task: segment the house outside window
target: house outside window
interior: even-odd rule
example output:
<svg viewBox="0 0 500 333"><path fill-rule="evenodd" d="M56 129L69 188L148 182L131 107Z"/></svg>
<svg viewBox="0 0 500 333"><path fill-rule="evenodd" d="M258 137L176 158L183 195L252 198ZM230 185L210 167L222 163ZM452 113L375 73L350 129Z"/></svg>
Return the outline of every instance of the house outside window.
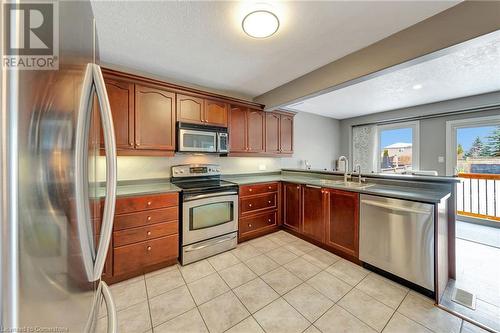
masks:
<svg viewBox="0 0 500 333"><path fill-rule="evenodd" d="M404 173L413 170L418 170L419 166L419 122L407 122L387 125L382 125L378 126L378 171L384 173Z"/></svg>

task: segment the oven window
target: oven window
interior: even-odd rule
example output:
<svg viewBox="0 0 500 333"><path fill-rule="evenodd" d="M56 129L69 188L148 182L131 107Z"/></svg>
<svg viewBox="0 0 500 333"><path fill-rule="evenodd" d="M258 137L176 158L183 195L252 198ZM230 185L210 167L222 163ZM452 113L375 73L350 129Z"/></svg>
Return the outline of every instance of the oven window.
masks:
<svg viewBox="0 0 500 333"><path fill-rule="evenodd" d="M190 209L190 230L195 230L202 229L219 225L229 222L233 220L233 201L224 201L197 206Z"/></svg>
<svg viewBox="0 0 500 333"><path fill-rule="evenodd" d="M185 147L191 148L206 149L215 150L215 137L212 133L212 135L201 134L197 133L184 133L183 136L183 143Z"/></svg>

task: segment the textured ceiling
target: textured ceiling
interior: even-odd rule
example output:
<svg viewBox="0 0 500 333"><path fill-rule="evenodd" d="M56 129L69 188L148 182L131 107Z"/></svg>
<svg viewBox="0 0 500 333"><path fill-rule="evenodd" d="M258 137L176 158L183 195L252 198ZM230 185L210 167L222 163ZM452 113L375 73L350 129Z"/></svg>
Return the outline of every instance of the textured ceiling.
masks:
<svg viewBox="0 0 500 333"><path fill-rule="evenodd" d="M452 99L496 91L500 91L500 30L468 42L454 51L432 59L355 84L290 105L290 109L318 114L339 119L354 117L379 112ZM414 90L414 86L422 87Z"/></svg>
<svg viewBox="0 0 500 333"><path fill-rule="evenodd" d="M150 73L176 80L230 92L242 96L255 97L326 64L373 43L455 5L457 1L337 1L314 2L310 1L270 2L282 23L278 33L268 39L258 40L246 36L241 30L241 18L256 5L246 1L151 1L132 2L124 1L92 1L97 24L101 61Z"/></svg>

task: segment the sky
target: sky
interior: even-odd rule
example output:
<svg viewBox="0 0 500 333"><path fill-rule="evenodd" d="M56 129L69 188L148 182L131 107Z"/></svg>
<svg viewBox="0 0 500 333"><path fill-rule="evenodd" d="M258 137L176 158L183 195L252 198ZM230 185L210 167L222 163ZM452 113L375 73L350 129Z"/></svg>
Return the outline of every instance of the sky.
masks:
<svg viewBox="0 0 500 333"><path fill-rule="evenodd" d="M381 148L385 147L392 144L400 142L403 143L412 143L412 128L405 128L401 129L387 130L382 131L380 138L381 142Z"/></svg>
<svg viewBox="0 0 500 333"><path fill-rule="evenodd" d="M465 152L470 149L473 142L476 137L480 137L481 141L484 143L488 142L486 137L495 129L495 126L487 126L483 127L461 128L457 129L457 143L462 145Z"/></svg>

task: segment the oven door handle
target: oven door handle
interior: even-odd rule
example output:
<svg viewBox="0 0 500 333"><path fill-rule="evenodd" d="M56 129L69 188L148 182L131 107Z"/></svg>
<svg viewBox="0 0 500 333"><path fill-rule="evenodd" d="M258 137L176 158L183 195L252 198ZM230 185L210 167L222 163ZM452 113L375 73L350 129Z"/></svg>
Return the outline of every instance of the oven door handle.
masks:
<svg viewBox="0 0 500 333"><path fill-rule="evenodd" d="M239 193L236 191L229 191L225 192L219 192L215 193L207 194L196 195L191 197L191 196L186 197L184 201L190 201L207 198L223 196L232 195L236 195Z"/></svg>
<svg viewBox="0 0 500 333"><path fill-rule="evenodd" d="M228 241L230 241L236 238L236 235L230 237L221 239L216 241L217 242L211 242L207 244L201 245L194 248L189 248L184 251L186 252L191 252L203 249L207 247L222 243Z"/></svg>

